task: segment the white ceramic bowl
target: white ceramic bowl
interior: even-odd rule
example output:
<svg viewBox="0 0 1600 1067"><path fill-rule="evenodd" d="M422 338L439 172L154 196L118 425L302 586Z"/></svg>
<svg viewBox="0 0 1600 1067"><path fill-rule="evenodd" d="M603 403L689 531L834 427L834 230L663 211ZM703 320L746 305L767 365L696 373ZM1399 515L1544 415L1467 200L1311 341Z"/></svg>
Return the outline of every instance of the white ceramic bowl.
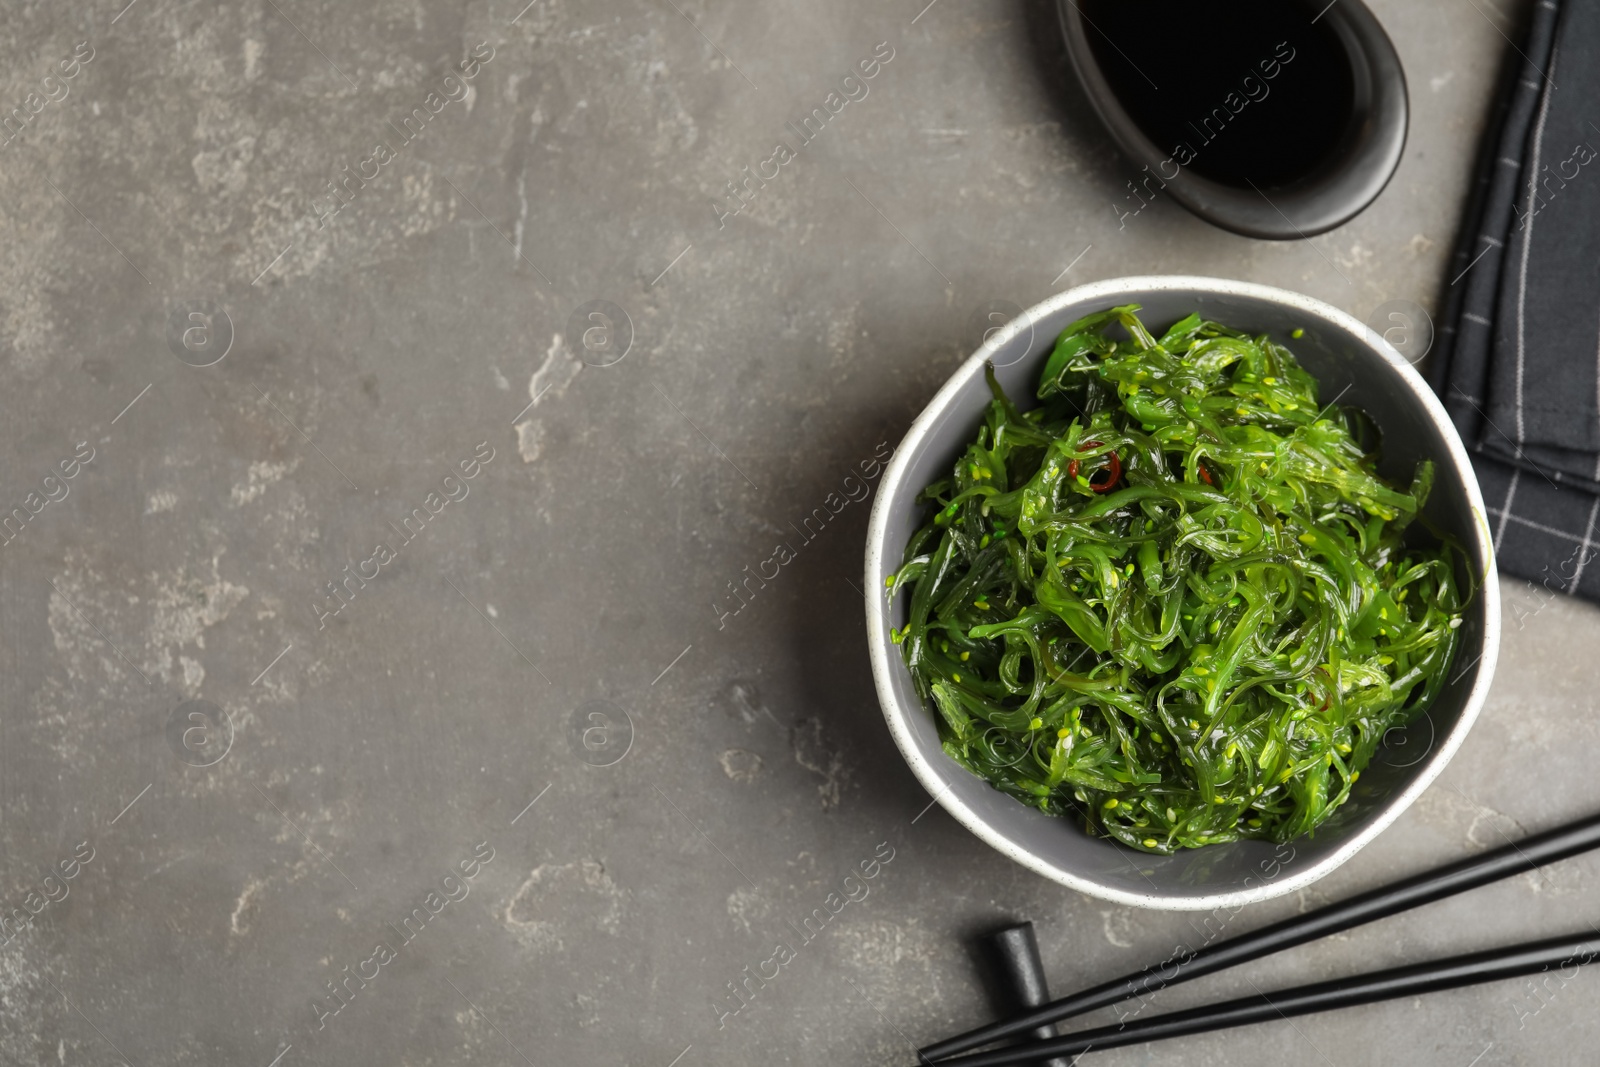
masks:
<svg viewBox="0 0 1600 1067"><path fill-rule="evenodd" d="M1037 873L1086 894L1129 905L1178 910L1230 908L1299 890L1339 866L1396 819L1439 774L1458 748L1482 707L1496 663L1499 638L1499 595L1484 504L1465 449L1442 407L1421 377L1390 345L1354 318L1318 300L1273 287L1204 277L1156 276L1110 279L1074 288L1030 309L996 333L951 377L912 425L885 472L869 525L866 559L868 640L876 687L892 736L915 774L943 808L985 842ZM1342 808L1313 835L1285 845L1243 841L1157 857L1088 835L1072 820L1050 817L1001 793L943 754L933 714L920 699L889 630L904 623L907 595L887 604L883 580L898 567L907 539L925 517L914 499L925 485L947 474L975 432L990 397L982 369L991 360L1008 395L1026 408L1054 339L1069 322L1094 311L1130 302L1142 305L1141 317L1157 333L1189 312L1253 333L1266 333L1288 345L1322 385L1322 396L1366 409L1383 433L1382 474L1407 483L1419 459L1432 458L1437 466L1436 484L1424 513L1463 546L1477 573L1478 591L1465 610L1461 643L1447 683L1425 715L1404 731L1392 731Z"/></svg>

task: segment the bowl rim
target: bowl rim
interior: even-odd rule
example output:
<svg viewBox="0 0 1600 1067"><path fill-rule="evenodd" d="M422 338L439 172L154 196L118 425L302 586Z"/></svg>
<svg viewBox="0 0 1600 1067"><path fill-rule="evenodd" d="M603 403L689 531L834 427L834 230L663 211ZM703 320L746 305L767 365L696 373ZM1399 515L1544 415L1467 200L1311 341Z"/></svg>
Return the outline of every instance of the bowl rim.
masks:
<svg viewBox="0 0 1600 1067"><path fill-rule="evenodd" d="M939 805L976 836L1017 863L1057 883L1095 898L1135 907L1177 911L1233 907L1273 899L1304 888L1341 866L1392 824L1448 766L1483 708L1497 664L1501 630L1499 587L1485 505L1468 453L1441 403L1415 368L1378 334L1347 313L1313 297L1265 284L1193 275L1143 275L1104 279L1068 289L1032 306L997 331L952 373L909 427L885 469L870 516L865 555L865 607L870 661L879 701L893 739L918 781ZM885 603L877 587L892 503L901 492L911 454L942 418L951 403L996 351L1039 319L1071 304L1138 302L1138 293L1196 291L1212 295L1245 297L1282 304L1344 331L1382 357L1416 396L1444 440L1452 466L1460 477L1475 524L1468 556L1481 568L1480 595L1484 597L1484 619L1479 668L1456 725L1438 742L1419 774L1381 809L1372 822L1327 856L1299 871L1247 889L1164 897L1112 888L1086 878L1012 844L955 794L932 761L919 749L910 731L909 714L927 714L925 707L906 708L897 700L890 671L904 668L886 635Z"/></svg>

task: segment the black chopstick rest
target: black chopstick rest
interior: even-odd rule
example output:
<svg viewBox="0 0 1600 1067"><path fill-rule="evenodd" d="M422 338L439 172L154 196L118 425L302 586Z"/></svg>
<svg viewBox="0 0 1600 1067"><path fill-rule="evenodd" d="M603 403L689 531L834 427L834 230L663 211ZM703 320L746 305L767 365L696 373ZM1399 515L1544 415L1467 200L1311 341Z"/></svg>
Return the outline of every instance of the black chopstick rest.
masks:
<svg viewBox="0 0 1600 1067"><path fill-rule="evenodd" d="M1137 1021L940 1061L940 1067L1018 1067L1048 1056L1072 1056L1093 1049L1100 1050L1201 1033L1410 996L1589 964L1600 954L1600 938L1569 936L1485 951L1298 987L1272 994L1260 994Z"/></svg>
<svg viewBox="0 0 1600 1067"><path fill-rule="evenodd" d="M1600 847L1600 818L1597 814L1350 898L1227 941L1199 949L1187 957L1160 964L1059 999L1014 1018L975 1029L921 1049L918 1054L926 1061L935 1061L1025 1033L1039 1027L1255 959Z"/></svg>
<svg viewBox="0 0 1600 1067"><path fill-rule="evenodd" d="M1036 1008L1050 1001L1048 985L1033 925L1028 921L996 931L988 940L996 962L998 974L1004 987L1001 991L1017 1010ZM1042 1041L1058 1037L1054 1024L1048 1024L1029 1031L1029 1036ZM1030 1062L1033 1067L1070 1067L1070 1060L1051 1058Z"/></svg>

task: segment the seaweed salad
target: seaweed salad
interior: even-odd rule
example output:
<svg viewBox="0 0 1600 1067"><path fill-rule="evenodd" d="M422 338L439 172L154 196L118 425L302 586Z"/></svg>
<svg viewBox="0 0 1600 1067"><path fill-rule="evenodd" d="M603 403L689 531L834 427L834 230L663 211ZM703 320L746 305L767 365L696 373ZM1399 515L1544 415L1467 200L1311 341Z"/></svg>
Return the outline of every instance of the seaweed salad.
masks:
<svg viewBox="0 0 1600 1067"><path fill-rule="evenodd" d="M1425 502L1435 473L1425 460L1404 489L1377 476L1372 425L1358 409L1318 403L1318 383L1283 345L1189 315L1156 338L1127 305L1086 316L1061 333L1039 379L1036 408L1021 413L986 369L992 396L983 424L950 475L921 492L932 516L911 538L887 595L909 595L907 624L892 632L923 698L935 710L945 752L1000 790L1050 814L1080 819L1089 831L1155 854L1247 838L1283 841L1314 831L1345 801L1388 730L1409 724L1439 691L1456 648L1464 600L1448 538L1421 549L1403 537Z"/></svg>

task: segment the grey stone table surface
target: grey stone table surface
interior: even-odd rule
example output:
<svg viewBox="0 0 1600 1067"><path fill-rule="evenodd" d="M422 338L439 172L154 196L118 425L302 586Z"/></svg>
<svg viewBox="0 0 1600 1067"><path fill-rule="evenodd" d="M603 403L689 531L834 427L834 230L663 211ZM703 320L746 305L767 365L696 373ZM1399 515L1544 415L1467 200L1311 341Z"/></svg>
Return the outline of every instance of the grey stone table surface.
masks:
<svg viewBox="0 0 1600 1067"><path fill-rule="evenodd" d="M1046 0L794 0L752 6L694 0L422 0L10 3L0 13L0 373L4 509L24 508L0 547L0 906L0 1061L9 1064L625 1064L631 1067L911 1062L911 1047L988 1017L971 935L1014 916L1036 921L1054 985L1064 990L1160 959L1199 919L1118 908L1065 891L1002 859L929 804L886 736L867 669L858 572L868 507L846 477L894 441L975 341L974 312L997 300L1025 306L1074 283L1135 272L1210 273L1288 285L1362 316L1392 298L1433 304L1512 11L1505 1L1374 2L1407 65L1415 117L1399 174L1366 214L1321 238L1273 245L1220 234L1161 197L1133 214L1132 177L1074 89ZM1595 808L1597 612L1513 581L1501 672L1481 721L1442 780L1379 841L1312 890L1231 917L1238 931ZM1456 1067L1593 1062L1600 976L1472 989L1089 1058L1111 1064L1439 1063ZM1176 991L1170 1006L1587 926L1597 868L1578 860ZM748 604L729 590L832 493L844 506ZM793 931L864 865L875 877L809 942ZM743 1006L728 991L781 943L799 945ZM791 128L818 107L830 121L803 139Z"/></svg>

